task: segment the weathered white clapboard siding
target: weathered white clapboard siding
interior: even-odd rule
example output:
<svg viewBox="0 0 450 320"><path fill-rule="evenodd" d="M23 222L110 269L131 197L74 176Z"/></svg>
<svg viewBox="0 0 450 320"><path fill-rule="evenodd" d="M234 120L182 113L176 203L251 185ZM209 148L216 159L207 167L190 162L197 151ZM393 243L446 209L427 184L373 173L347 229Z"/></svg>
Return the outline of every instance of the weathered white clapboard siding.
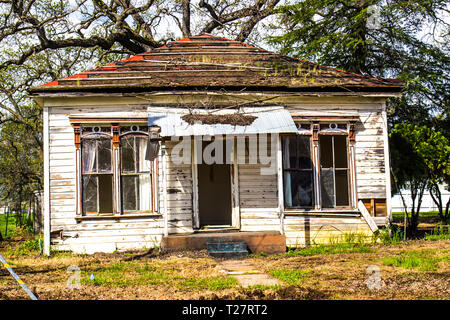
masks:
<svg viewBox="0 0 450 320"><path fill-rule="evenodd" d="M166 141L165 144L167 154L166 157L166 174L168 213L168 233L172 234L193 233L193 227L192 185L192 171L191 164L180 163L182 164L174 163L172 156L172 151L177 142L174 141ZM160 188L160 194L163 194L164 191Z"/></svg>
<svg viewBox="0 0 450 320"><path fill-rule="evenodd" d="M57 249L81 252L110 251L159 246L164 232L164 217L109 219L83 220L77 223L75 219L75 173L75 151L73 130L68 118L69 114L116 117L125 116L147 117L147 106L133 99L121 102L106 98L98 100L98 104L89 104L89 100L79 99L80 104L71 102L75 107L68 107L66 101L60 105L54 103L49 109L49 175L51 227L52 231L62 230L61 236L52 237L52 246ZM238 177L240 225L242 231L269 231L283 229L286 236L288 246L303 246L307 244L325 242L348 233L359 233L371 235L370 230L365 222L359 217L288 215L284 217L281 228L278 204L277 175L261 175L261 164L248 164L248 156L239 156ZM356 127L356 174L358 198L386 198L386 181L383 134L385 130L382 115L382 103L376 99L355 99L334 101L330 98L325 99L292 97L280 103L286 105L294 116L359 116L360 120ZM177 165L171 161L171 150L176 142L165 142L166 160L166 202L163 197L162 162L158 161L158 176L159 208L162 213L167 214L168 234L191 233L193 222L193 181L192 168L190 164ZM250 146L250 151L254 151L255 146Z"/></svg>
<svg viewBox="0 0 450 320"><path fill-rule="evenodd" d="M267 168L267 165L255 164L238 164L238 170L239 192L240 220L242 231L280 231L280 220L278 207L277 174L268 175L260 173L262 168ZM248 157L244 159L248 161Z"/></svg>
<svg viewBox="0 0 450 320"><path fill-rule="evenodd" d="M310 216L301 215L297 216L285 216L284 221L284 233L286 237L286 245L289 247L304 247L310 245L325 243L329 243L333 241L342 241L352 236L364 238L366 240L370 240L373 234L365 221L359 217L328 217L309 215Z"/></svg>
<svg viewBox="0 0 450 320"><path fill-rule="evenodd" d="M51 231L63 230L60 234L52 237L52 248L59 250L69 250L90 253L98 251L108 251L132 249L159 246L164 228L162 217L138 218L139 219L124 218L117 220L105 218L92 221L86 220L77 223L75 210L76 206L75 200L76 190L75 177L76 173L74 135L73 128L69 121L69 114L82 114L91 115L94 111L98 113L100 108L102 116L118 116L123 114L124 108L90 106L81 108L55 107L49 108L49 145L50 155L49 159L50 175L50 199ZM169 203L176 201L169 195ZM139 115L145 117L145 112Z"/></svg>

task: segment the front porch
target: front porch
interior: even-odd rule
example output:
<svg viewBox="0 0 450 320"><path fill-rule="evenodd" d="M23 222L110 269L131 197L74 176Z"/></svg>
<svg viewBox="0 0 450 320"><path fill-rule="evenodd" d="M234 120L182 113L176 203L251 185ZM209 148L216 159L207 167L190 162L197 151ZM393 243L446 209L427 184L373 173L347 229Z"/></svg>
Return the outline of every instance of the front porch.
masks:
<svg viewBox="0 0 450 320"><path fill-rule="evenodd" d="M185 235L169 235L162 238L161 246L163 251L190 250L199 250L207 248L207 242L219 242L242 241L246 243L250 253L259 253L263 252L269 254L274 254L286 252L286 237L279 232L275 231L264 231L262 232L201 232Z"/></svg>

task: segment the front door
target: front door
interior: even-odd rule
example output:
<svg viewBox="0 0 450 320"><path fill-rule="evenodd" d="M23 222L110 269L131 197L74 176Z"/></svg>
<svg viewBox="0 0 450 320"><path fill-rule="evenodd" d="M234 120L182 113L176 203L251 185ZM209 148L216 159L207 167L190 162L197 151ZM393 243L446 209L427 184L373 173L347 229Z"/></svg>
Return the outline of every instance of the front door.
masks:
<svg viewBox="0 0 450 320"><path fill-rule="evenodd" d="M228 164L213 164L209 165L205 164L198 164L198 185L199 207L199 217L200 227L211 226L222 226L224 227L231 226L232 222L231 195L231 166Z"/></svg>
<svg viewBox="0 0 450 320"><path fill-rule="evenodd" d="M200 227L230 227L232 223L231 183L231 165L226 163L226 150L224 142L223 145L222 156L215 157L216 150L212 151L215 161L207 161L211 164L205 164L203 161L197 165L198 183L198 197L199 223ZM203 145L202 152L212 142L203 141Z"/></svg>

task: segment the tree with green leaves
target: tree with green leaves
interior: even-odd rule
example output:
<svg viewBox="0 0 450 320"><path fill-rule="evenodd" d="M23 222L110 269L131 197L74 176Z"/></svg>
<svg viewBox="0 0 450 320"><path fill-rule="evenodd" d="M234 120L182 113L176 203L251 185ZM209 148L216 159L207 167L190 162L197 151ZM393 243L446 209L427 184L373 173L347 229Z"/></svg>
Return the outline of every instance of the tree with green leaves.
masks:
<svg viewBox="0 0 450 320"><path fill-rule="evenodd" d="M413 235L417 228L422 199L425 191L428 189L439 209L439 215L442 221L448 220L448 210L450 198L444 206L442 196L439 190L439 185L449 181L450 157L450 144L444 135L437 131L425 126L419 126L403 123L401 124L396 124L391 131L389 136L391 147L391 155L393 171L394 185L397 188L396 193L401 191L398 189L408 188L410 191L412 203L410 210L411 217L407 216L408 226Z"/></svg>
<svg viewBox="0 0 450 320"><path fill-rule="evenodd" d="M450 100L449 88L450 72L450 35L449 2L442 0L338 0L297 0L279 8L279 23L284 30L278 35L270 38L270 43L278 47L281 52L318 63L343 69L347 71L382 78L397 78L406 82L402 97L388 100L388 106L390 125L405 121L417 124L425 124L443 128L449 123Z"/></svg>
<svg viewBox="0 0 450 320"><path fill-rule="evenodd" d="M422 158L417 151L420 146L422 136L420 132L415 126L408 124L396 124L389 134L389 142L391 149L391 158L394 193L400 193L403 202L405 213L405 222L408 226L409 235L415 235L419 221L419 217L423 196L429 181L426 166ZM408 211L406 203L402 194L402 189L410 189L411 206Z"/></svg>
<svg viewBox="0 0 450 320"><path fill-rule="evenodd" d="M31 100L27 92L28 88L119 60L130 54L138 54L163 45L170 40L202 33L212 33L243 41L255 41L260 38L257 26L273 13L280 0L128 0L51 0L0 0L0 198L20 207L32 191L40 191L42 187L42 108Z"/></svg>
<svg viewBox="0 0 450 320"><path fill-rule="evenodd" d="M423 159L426 166L429 180L428 183L428 190L433 201L437 206L440 219L443 223L447 223L450 217L449 209L450 205L450 196L446 199L443 198L440 188L441 185L450 191L450 142L444 135L437 131L427 128L426 127L424 140L425 140L417 151Z"/></svg>

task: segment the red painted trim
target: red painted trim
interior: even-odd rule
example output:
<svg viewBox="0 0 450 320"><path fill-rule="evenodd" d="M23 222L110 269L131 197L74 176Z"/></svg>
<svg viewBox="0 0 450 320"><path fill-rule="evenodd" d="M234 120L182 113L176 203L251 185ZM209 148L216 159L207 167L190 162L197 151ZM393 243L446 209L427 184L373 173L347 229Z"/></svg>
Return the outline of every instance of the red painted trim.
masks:
<svg viewBox="0 0 450 320"><path fill-rule="evenodd" d="M58 81L53 81L46 83L39 86L58 86Z"/></svg>

